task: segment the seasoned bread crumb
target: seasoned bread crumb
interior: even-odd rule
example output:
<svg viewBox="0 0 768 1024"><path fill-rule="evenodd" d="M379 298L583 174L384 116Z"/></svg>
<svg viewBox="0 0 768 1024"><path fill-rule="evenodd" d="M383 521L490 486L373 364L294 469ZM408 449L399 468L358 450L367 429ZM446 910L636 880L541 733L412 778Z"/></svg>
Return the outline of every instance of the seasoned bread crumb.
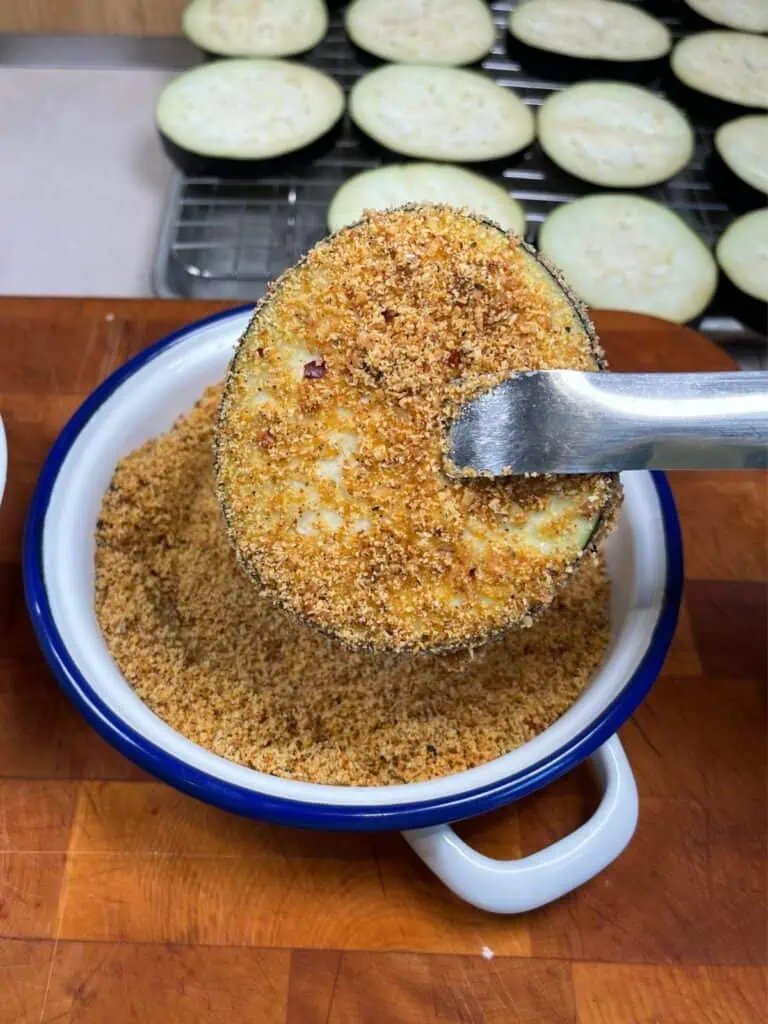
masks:
<svg viewBox="0 0 768 1024"><path fill-rule="evenodd" d="M448 424L464 401L518 370L568 367L592 371L605 365L597 338L586 314L556 275L521 240L474 216L445 206L419 206L373 214L320 244L272 286L241 341L227 379L216 435L217 490L237 555L263 591L298 616L353 647L400 653L435 652L477 646L510 627L527 627L566 583L575 564L609 529L620 491L615 475L455 480L444 473L443 448Z"/></svg>
<svg viewBox="0 0 768 1024"><path fill-rule="evenodd" d="M95 606L108 647L124 676L149 708L190 740L234 762L284 778L341 785L383 785L436 778L479 765L512 750L545 729L574 702L601 661L608 643L608 582L596 556L584 560L569 585L528 631L511 633L478 653L406 659L348 651L260 598L231 551L214 492L211 446L220 388L210 388L191 412L180 418L168 434L148 442L120 462L104 499L97 531Z"/></svg>

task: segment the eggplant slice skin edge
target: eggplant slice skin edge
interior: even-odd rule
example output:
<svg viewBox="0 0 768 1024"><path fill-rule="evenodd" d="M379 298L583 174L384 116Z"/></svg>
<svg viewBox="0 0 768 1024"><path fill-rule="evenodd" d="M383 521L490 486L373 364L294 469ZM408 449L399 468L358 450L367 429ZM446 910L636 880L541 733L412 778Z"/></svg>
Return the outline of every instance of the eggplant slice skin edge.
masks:
<svg viewBox="0 0 768 1024"><path fill-rule="evenodd" d="M716 251L718 263L728 278L740 291L762 303L768 303L768 207L744 215L733 221L720 238Z"/></svg>
<svg viewBox="0 0 768 1024"><path fill-rule="evenodd" d="M768 4L763 0L740 0L736 3L732 0L684 0L685 4L696 15L707 22L740 31L758 33L768 32Z"/></svg>
<svg viewBox="0 0 768 1024"><path fill-rule="evenodd" d="M768 38L748 33L715 30L688 35L676 45L670 57L671 70L684 87L716 100L742 108L764 110L768 109Z"/></svg>
<svg viewBox="0 0 768 1024"><path fill-rule="evenodd" d="M421 0L356 0L346 9L345 28L351 41L362 50L386 61L451 66L471 64L481 60L494 46L496 31L490 11L483 0L433 0L426 4Z"/></svg>
<svg viewBox="0 0 768 1024"><path fill-rule="evenodd" d="M448 221L474 220L490 265L495 263L490 254L505 248L505 233L482 218L439 205L414 205L376 214L323 240L279 280L259 305L231 363L218 420L215 445L215 461L218 498L241 565L262 588L262 592L305 621L354 648L405 654L446 653L480 645L516 625L529 625L551 599L530 605L524 621L518 622L505 603L487 605L478 596L486 585L479 569L466 571L465 556L475 565L485 564L480 550L475 550L473 536L462 534L459 543L467 547L449 581L445 573L435 578L441 594L435 620L428 628L415 617L410 603L415 594L410 583L376 575L367 582L379 596L386 591L387 599L384 605L371 598L362 610L359 604L316 602L318 578L310 572L302 575L303 584L292 569L283 572L285 557L303 559L302 550L309 552L318 545L325 565L322 587L341 588L342 596L346 593L342 565L358 565L347 544L352 532L380 530L376 513L380 511L377 474L360 473L354 464L358 458L369 459L371 451L386 462L388 448L375 442L393 408L396 421L430 464L436 450L416 439L421 430L434 420L405 417L397 399L398 390L391 391L377 375L374 387L358 379L356 372L347 378L344 369L347 347L341 343L332 322L325 326L330 333L324 340L315 331L312 354L302 348L308 344L281 330L283 302L316 308L309 282L317 279L322 291L331 286L328 267L344 268L337 261L344 252L353 257L358 238L368 238L372 224L375 237L390 224L401 232L388 259L405 261L407 278L419 241L398 225L403 218L421 218L427 231L419 237L428 248ZM553 312L569 351L599 370L605 367L602 351L585 309L571 293L559 272L523 241L516 241L515 249L530 276L552 294ZM327 370L326 383L316 384L319 405L312 405L318 426L304 425L307 433L281 455L270 436L266 448L243 447L238 438L253 436L261 412L273 399L278 402L290 424L292 392L301 393L302 360L314 360L302 366L305 378L321 361ZM566 547L556 547L572 568L594 551L613 524L621 493L617 476L608 473L583 483L589 493L588 520L576 517L577 535L561 538ZM269 473L288 475L297 491L280 490L285 509L263 502L255 509L249 479L255 471L264 487ZM343 319L348 315L345 302L353 303L356 319L360 314L360 301L374 309L381 298L378 293L369 300L365 291L357 298L353 287L348 299L331 309ZM285 530L299 534L293 555L284 545L278 552L266 534L276 528L282 537ZM403 475L404 493L415 483L420 489L425 480L423 467L412 474L407 461L393 463ZM394 493L389 498L397 507L388 506L385 515L410 516L411 501ZM439 359L434 363L439 380L461 377L451 361ZM536 580L551 587L552 597L567 581L571 568L551 579L537 574ZM318 454L326 458L325 444L318 445L315 429L330 440L336 454L311 471ZM469 592L468 601L459 607L445 588L452 581ZM428 475L440 491L444 476L435 463ZM428 401L442 402L442 386L433 381ZM364 331L361 338L373 359L377 343ZM438 352L452 341L441 331L433 342ZM481 502L491 497L486 480L476 484ZM360 353L356 344L349 348L350 367L357 366ZM397 323L398 312L385 307L384 324ZM440 274L434 279L438 287L450 287L451 275ZM344 432L328 433L327 424L333 424L340 416ZM570 502L573 488L570 482L562 492L564 502ZM550 511L556 516L563 512L557 496ZM429 510L436 493L431 482L427 489ZM329 466L337 487L325 486ZM514 607L532 597L517 594ZM445 509L441 497L438 517L442 523ZM429 597L426 605L419 604L421 614L434 603ZM365 510L368 500L375 502L370 517ZM314 488L308 487L319 471L321 479ZM557 537L548 535L548 544L561 545ZM334 576L326 569L340 559ZM335 537L341 537L338 553L334 554ZM264 530L258 523L262 514L267 516ZM470 530L486 529L478 520ZM272 408L269 423L275 423L274 413L281 410ZM278 458L272 470L266 463L274 457ZM384 519L382 528L386 534L391 528ZM301 563L310 566L318 554ZM411 365L409 356L397 366ZM254 454L260 461L259 468L254 465ZM288 465L279 459L295 459ZM494 272L504 271L501 262ZM359 401L361 416L354 410ZM296 377L286 383L286 374ZM271 429L280 433L279 424ZM504 586L511 585L504 575ZM350 432L364 437L349 437ZM401 609L410 609L404 617Z"/></svg>
<svg viewBox="0 0 768 1024"><path fill-rule="evenodd" d="M421 65L394 64L383 66L365 75L354 84L349 99L349 113L356 126L376 143L390 150L416 159L468 163L491 161L511 155L528 146L535 136L534 118L528 107L513 93L482 74L464 69Z"/></svg>
<svg viewBox="0 0 768 1024"><path fill-rule="evenodd" d="M181 151L196 157L232 163L241 168L245 162L278 159L313 144L333 129L344 111L344 94L339 85L329 76L315 69L292 61L249 59L230 59L203 64L174 78L161 92L156 109L156 122L161 135Z"/></svg>
<svg viewBox="0 0 768 1024"><path fill-rule="evenodd" d="M520 203L509 195L501 186L467 169L446 164L422 163L392 164L359 173L346 181L337 191L328 209L328 226L331 233L359 221L366 209L384 210L415 203L443 203L460 208L466 208L498 225L505 230L521 236L525 231L525 213Z"/></svg>
<svg viewBox="0 0 768 1024"><path fill-rule="evenodd" d="M747 186L763 196L763 203L768 195L768 115L747 115L720 126L715 135L714 146L717 153L732 174Z"/></svg>
<svg viewBox="0 0 768 1024"><path fill-rule="evenodd" d="M607 188L641 188L662 182L674 176L691 160L695 145L694 133L686 117L668 101L641 87L620 82L593 81L576 84L549 96L538 110L537 135L543 150L552 161L569 173L592 184Z"/></svg>
<svg viewBox="0 0 768 1024"><path fill-rule="evenodd" d="M307 51L319 43L327 32L329 22L327 6L323 0L250 0L251 11L240 0L236 3L223 3L219 0L191 0L182 16L182 29L189 40L206 53L220 57L251 57L274 58L293 56Z"/></svg>
<svg viewBox="0 0 768 1024"><path fill-rule="evenodd" d="M581 300L593 307L643 313L682 323L695 320L711 302L717 287L717 264L705 244L677 214L659 203L641 196L627 193L604 193L584 197L556 209L545 221L539 233L539 249L560 268Z"/></svg>
<svg viewBox="0 0 768 1024"><path fill-rule="evenodd" d="M668 53L672 44L671 35L665 25L645 12L629 4L612 0L525 0L510 12L508 24L510 34L522 43L536 49L567 57L599 61L631 62L660 59Z"/></svg>

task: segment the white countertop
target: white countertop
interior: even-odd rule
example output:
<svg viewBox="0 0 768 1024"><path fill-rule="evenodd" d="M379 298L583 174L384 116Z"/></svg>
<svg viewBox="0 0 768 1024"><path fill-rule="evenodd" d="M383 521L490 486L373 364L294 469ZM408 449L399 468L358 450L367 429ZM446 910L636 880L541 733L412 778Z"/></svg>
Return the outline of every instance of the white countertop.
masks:
<svg viewBox="0 0 768 1024"><path fill-rule="evenodd" d="M171 171L156 136L153 117L156 95L171 75L168 71L141 69L2 68L0 76L0 294L49 295L136 296L151 295L150 270Z"/></svg>

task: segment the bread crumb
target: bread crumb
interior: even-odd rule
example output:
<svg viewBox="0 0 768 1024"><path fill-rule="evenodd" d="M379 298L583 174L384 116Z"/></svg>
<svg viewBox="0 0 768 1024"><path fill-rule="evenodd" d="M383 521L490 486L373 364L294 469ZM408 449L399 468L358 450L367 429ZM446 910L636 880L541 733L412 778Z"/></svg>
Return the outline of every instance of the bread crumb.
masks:
<svg viewBox="0 0 768 1024"><path fill-rule="evenodd" d="M141 446L119 463L104 499L97 528L95 602L97 616L111 654L137 695L160 717L194 743L242 765L288 779L342 785L384 785L434 779L487 762L531 739L558 718L576 699L604 657L609 637L607 576L596 556L585 560L554 604L527 631L510 634L477 652L406 659L350 651L303 624L262 597L239 566L228 540L215 495L211 447L220 388L214 387L164 435Z"/></svg>
<svg viewBox="0 0 768 1024"><path fill-rule="evenodd" d="M566 582L569 568L606 535L620 491L614 475L450 479L443 463L447 426L463 403L518 370L566 367L592 371L605 365L590 319L558 278L521 240L480 219L449 207L423 206L373 214L318 245L270 288L239 345L228 376L217 429L217 488L235 549L245 569L287 609L352 647L408 653L475 647L510 627L527 628Z"/></svg>

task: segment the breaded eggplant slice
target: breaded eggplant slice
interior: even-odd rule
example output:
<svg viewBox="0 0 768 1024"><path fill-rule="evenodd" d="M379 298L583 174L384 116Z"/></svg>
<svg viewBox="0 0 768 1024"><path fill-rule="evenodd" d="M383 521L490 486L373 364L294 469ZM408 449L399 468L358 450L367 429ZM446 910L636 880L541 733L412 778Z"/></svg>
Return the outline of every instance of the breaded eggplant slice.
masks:
<svg viewBox="0 0 768 1024"><path fill-rule="evenodd" d="M549 368L603 369L605 364L595 331L582 307L559 277L529 246L492 223L450 207L424 205L376 213L320 243L270 287L241 340L227 376L216 432L215 453L218 498L239 560L267 594L295 614L352 647L397 653L438 652L475 647L511 627L524 627L551 602L581 559L596 548L612 523L621 492L615 475L455 480L443 472L443 442L448 423L463 399L519 370Z"/></svg>

